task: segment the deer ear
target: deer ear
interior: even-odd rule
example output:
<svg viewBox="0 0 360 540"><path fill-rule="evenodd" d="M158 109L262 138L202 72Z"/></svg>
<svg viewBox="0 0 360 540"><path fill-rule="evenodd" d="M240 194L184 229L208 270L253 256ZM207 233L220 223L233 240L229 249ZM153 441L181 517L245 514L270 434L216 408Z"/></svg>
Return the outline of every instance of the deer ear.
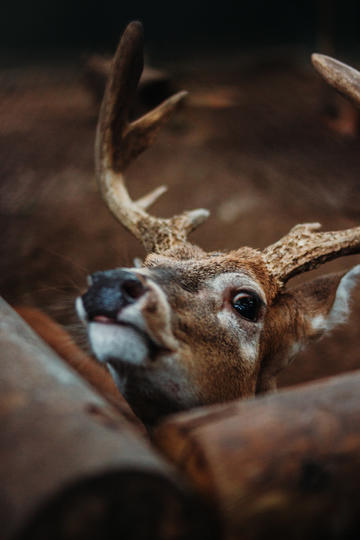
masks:
<svg viewBox="0 0 360 540"><path fill-rule="evenodd" d="M304 323L301 329L305 340L310 339L318 338L331 331L337 326L346 322L350 312L350 307L353 288L357 285L360 274L360 265L357 265L348 272L340 274L333 274L322 276L292 290L292 295L296 302L300 312L298 315L298 324Z"/></svg>
<svg viewBox="0 0 360 540"><path fill-rule="evenodd" d="M289 365L298 352L304 349L309 342L320 338L330 332L336 327L346 322L349 314L353 288L360 282L360 264L344 274L330 274L315 279L280 294L274 303L270 308L264 330L264 342L263 360L258 383L258 392L276 388L276 377L280 371Z"/></svg>

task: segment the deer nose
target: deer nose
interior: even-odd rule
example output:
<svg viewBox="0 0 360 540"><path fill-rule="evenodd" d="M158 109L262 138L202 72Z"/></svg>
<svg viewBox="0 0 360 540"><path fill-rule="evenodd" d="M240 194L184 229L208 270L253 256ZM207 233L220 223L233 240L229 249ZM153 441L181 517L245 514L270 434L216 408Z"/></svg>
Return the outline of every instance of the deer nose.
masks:
<svg viewBox="0 0 360 540"><path fill-rule="evenodd" d="M87 292L82 296L83 304L88 320L98 320L104 322L108 320L116 320L119 312L127 306L136 302L145 292L146 288L137 276L131 271L119 269L100 272L96 272L90 276L90 281L91 285Z"/></svg>

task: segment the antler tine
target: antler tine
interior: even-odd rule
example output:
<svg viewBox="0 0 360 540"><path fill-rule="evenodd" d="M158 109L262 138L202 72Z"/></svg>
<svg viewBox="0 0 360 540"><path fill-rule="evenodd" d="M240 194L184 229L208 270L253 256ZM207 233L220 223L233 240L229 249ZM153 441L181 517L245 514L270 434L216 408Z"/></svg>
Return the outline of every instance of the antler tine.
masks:
<svg viewBox="0 0 360 540"><path fill-rule="evenodd" d="M349 66L333 58L320 54L312 54L312 62L314 67L325 80L329 84L359 107L360 107L360 72Z"/></svg>
<svg viewBox="0 0 360 540"><path fill-rule="evenodd" d="M275 243L263 250L263 256L269 272L276 281L279 287L283 286L288 280L296 275L313 269L326 262L345 255L360 253L360 226L341 231L327 232L314 232L322 226L318 223L298 224L285 236ZM327 82L360 107L360 73L354 69L330 57L319 54L312 54L312 62L315 68Z"/></svg>
<svg viewBox="0 0 360 540"><path fill-rule="evenodd" d="M345 230L330 232L314 232L322 226L318 223L308 223L297 225L291 229L289 233L277 242L264 249L263 254L267 267L272 276L277 280L280 287L291 278L298 274L314 269L318 266L326 262L345 255L360 253L360 226Z"/></svg>
<svg viewBox="0 0 360 540"><path fill-rule="evenodd" d="M209 213L206 209L199 209L166 219L156 218L145 211L166 189L163 185L136 201L132 201L125 186L123 171L142 151L152 144L161 126L188 93L183 91L172 96L146 115L133 122L129 123L129 113L143 68L143 34L141 22L131 22L126 29L114 57L112 70L107 85L101 108L97 130L95 149L96 173L102 195L113 215L141 241L147 251L163 252L177 244L186 243L187 235L208 217Z"/></svg>

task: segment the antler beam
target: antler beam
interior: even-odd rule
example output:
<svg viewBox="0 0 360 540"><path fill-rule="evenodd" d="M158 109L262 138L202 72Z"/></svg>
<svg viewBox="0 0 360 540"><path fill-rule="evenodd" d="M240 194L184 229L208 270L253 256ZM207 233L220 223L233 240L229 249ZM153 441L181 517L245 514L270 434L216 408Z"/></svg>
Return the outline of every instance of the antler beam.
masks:
<svg viewBox="0 0 360 540"><path fill-rule="evenodd" d="M360 226L342 231L324 232L314 232L322 226L318 223L309 223L297 225L291 229L289 233L274 244L270 245L262 252L268 269L271 274L278 282L280 286L296 275L313 269L326 262L345 255L355 254L360 252Z"/></svg>
<svg viewBox="0 0 360 540"><path fill-rule="evenodd" d="M329 84L359 107L360 107L360 72L349 66L337 60L327 56L319 54L312 54L312 62L314 67L325 80Z"/></svg>
<svg viewBox="0 0 360 540"><path fill-rule="evenodd" d="M97 131L95 150L96 172L97 178L103 198L114 216L141 241L148 252L163 252L178 244L185 243L190 232L208 218L209 212L204 209L188 211L168 219L159 218L149 215L146 210L166 189L163 185L135 202L130 197L124 182L123 172L134 158L152 144L160 127L164 124L172 112L188 93L183 91L172 96L153 110L134 122L129 122L129 113L143 68L143 34L141 22L131 22L126 29L114 57L112 70L109 78L101 108Z"/></svg>
<svg viewBox="0 0 360 540"><path fill-rule="evenodd" d="M314 232L322 226L318 223L298 224L284 237L264 250L263 255L265 262L270 273L277 281L279 287L296 275L314 269L321 264L339 257L360 252L360 227L355 227L347 230L330 232ZM330 57L319 54L312 54L312 62L315 68L327 82L360 107L360 73L354 69Z"/></svg>

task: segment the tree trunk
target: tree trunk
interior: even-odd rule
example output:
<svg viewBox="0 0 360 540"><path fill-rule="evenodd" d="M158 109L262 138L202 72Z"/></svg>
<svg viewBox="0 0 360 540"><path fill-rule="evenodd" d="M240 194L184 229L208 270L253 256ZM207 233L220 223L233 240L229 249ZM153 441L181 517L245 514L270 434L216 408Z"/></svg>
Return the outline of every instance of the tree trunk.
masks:
<svg viewBox="0 0 360 540"><path fill-rule="evenodd" d="M160 448L182 469L197 487L215 501L225 525L226 538L253 540L266 538L307 539L360 539L360 371L250 400L203 408L196 411L177 415L165 421L157 430L155 439Z"/></svg>
<svg viewBox="0 0 360 540"><path fill-rule="evenodd" d="M0 448L0 519L2 540L19 539L64 540L144 539L217 538L217 529L214 514L178 477L171 467L161 460L129 421L107 403L70 368L49 349L5 302L0 299L0 341L2 354L0 384L1 443Z"/></svg>

